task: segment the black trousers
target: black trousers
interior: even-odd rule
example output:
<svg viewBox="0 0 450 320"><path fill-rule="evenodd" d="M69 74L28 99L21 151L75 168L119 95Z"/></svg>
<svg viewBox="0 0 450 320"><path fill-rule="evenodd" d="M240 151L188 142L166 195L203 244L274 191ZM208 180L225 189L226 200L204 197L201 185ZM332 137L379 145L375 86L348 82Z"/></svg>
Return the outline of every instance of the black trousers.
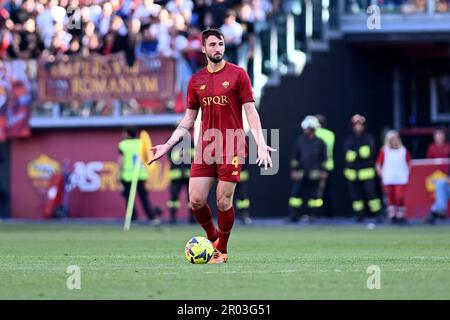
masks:
<svg viewBox="0 0 450 320"><path fill-rule="evenodd" d="M320 193L320 180L312 180L307 178L303 178L299 180L294 180L292 186L291 197L289 201L291 218L292 220L296 220L301 215L309 215L316 216L318 211L323 205L322 195Z"/></svg>
<svg viewBox="0 0 450 320"><path fill-rule="evenodd" d="M180 193L183 187L185 187L187 194L188 200L189 202L189 179L179 179L177 180L173 180L171 181L170 190L170 201L172 205L169 207L170 211L171 221L174 222L177 220L177 213L179 206L180 208L179 201L179 199ZM189 208L189 220L191 223L195 222L195 219L191 208ZM174 205L175 202L179 203L178 204L179 205Z"/></svg>
<svg viewBox="0 0 450 320"><path fill-rule="evenodd" d="M146 215L147 215L148 219L153 219L154 217L151 205L151 203L148 197L148 193L146 189L145 190L145 185L146 181L138 181L137 186L137 194L139 197L144 210ZM122 194L125 200L126 205L128 202L129 197L131 188L131 182L127 182L122 180L123 181L121 181L124 187ZM137 218L137 216L135 207L133 207L133 209L132 220L138 219Z"/></svg>
<svg viewBox="0 0 450 320"><path fill-rule="evenodd" d="M381 210L381 201L378 195L375 179L364 180L348 181L348 187L350 195L352 202L352 206L353 212L357 217L361 218L367 215L367 211L368 212L373 215L379 214Z"/></svg>

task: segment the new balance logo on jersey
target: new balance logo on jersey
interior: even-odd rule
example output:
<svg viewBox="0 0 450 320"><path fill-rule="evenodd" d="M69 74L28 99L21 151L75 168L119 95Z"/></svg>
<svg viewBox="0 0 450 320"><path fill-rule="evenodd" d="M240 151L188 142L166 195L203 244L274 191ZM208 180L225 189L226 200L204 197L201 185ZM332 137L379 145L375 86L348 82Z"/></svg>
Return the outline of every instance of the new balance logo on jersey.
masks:
<svg viewBox="0 0 450 320"><path fill-rule="evenodd" d="M225 105L229 104L227 96L223 95L220 96L206 97L205 97L202 99L202 103L204 107L210 106L211 104L222 105L224 106Z"/></svg>

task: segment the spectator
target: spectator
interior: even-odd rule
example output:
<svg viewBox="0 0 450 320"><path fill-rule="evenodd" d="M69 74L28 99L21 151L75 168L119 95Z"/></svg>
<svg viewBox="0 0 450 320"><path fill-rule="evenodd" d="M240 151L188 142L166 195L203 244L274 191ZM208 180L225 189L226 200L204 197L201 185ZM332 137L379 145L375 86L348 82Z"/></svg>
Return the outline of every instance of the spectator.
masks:
<svg viewBox="0 0 450 320"><path fill-rule="evenodd" d="M108 32L110 33L106 34L103 40L103 44L101 48L100 49L101 54L106 55L108 55L114 53L116 52L114 51L116 47L115 45L116 43L116 33L112 32Z"/></svg>
<svg viewBox="0 0 450 320"><path fill-rule="evenodd" d="M255 32L258 33L264 30L267 25L266 21L267 17L267 16L272 10L272 5L269 1L265 0L252 0L251 3L251 9L252 21L254 22L255 26Z"/></svg>
<svg viewBox="0 0 450 320"><path fill-rule="evenodd" d="M254 13L251 6L247 3L243 3L239 11L239 23L241 24L243 32L242 37L242 43L238 52L238 65L242 66L248 70L249 75L253 75L252 65L254 53L253 50L255 43L255 18Z"/></svg>
<svg viewBox="0 0 450 320"><path fill-rule="evenodd" d="M157 48L157 52L160 53L166 52L169 50L170 44L169 27L173 24L170 19L168 12L163 8L160 12L159 16L152 20L152 23L150 27L150 30L152 34L156 35L158 44Z"/></svg>
<svg viewBox="0 0 450 320"><path fill-rule="evenodd" d="M14 24L15 24L15 28L20 29L20 28L25 22L26 21L30 19L33 19L37 13L36 8L36 4L34 0L29 0L21 3L19 2L12 2L11 5L11 19Z"/></svg>
<svg viewBox="0 0 450 320"><path fill-rule="evenodd" d="M205 16L208 10L208 7L206 3L206 0L195 0L194 5L194 7L191 18L191 25L192 25L200 29L200 30L204 30L205 28L204 22L205 20Z"/></svg>
<svg viewBox="0 0 450 320"><path fill-rule="evenodd" d="M224 37L225 43L227 50L227 56L228 60L232 63L237 64L238 60L238 49L241 44L242 40L243 31L242 27L236 20L236 15L234 11L228 10L225 16L225 22L220 29Z"/></svg>
<svg viewBox="0 0 450 320"><path fill-rule="evenodd" d="M44 49L43 43L42 42L36 33L32 33L25 35L25 40L21 42L25 43L25 49L23 49L23 56L21 56L25 59L35 59L39 57Z"/></svg>
<svg viewBox="0 0 450 320"><path fill-rule="evenodd" d="M403 146L399 134L395 131L390 131L386 134L384 147L379 152L376 162L376 166L377 174L382 178L383 190L388 200L388 218L393 223L399 223L401 224L406 222L405 215L405 198L406 188L409 178L409 170L411 158L409 151Z"/></svg>
<svg viewBox="0 0 450 320"><path fill-rule="evenodd" d="M110 30L110 29L112 22L113 8L111 3L106 1L103 5L102 10L102 14L101 18L99 22L98 29L101 36L105 36Z"/></svg>
<svg viewBox="0 0 450 320"><path fill-rule="evenodd" d="M408 1L402 5L402 13L407 14L417 13L421 13L426 12L427 6L427 0L412 0Z"/></svg>
<svg viewBox="0 0 450 320"><path fill-rule="evenodd" d="M185 18L182 14L176 13L172 13L171 15L171 19L173 22L173 26L179 31L185 33L187 29L187 26Z"/></svg>
<svg viewBox="0 0 450 320"><path fill-rule="evenodd" d="M157 54L158 40L157 33L153 30L155 29L147 28L143 33L143 35L141 39L137 41L136 50L136 57L139 58L147 57L152 56Z"/></svg>
<svg viewBox="0 0 450 320"><path fill-rule="evenodd" d="M11 44L12 40L12 36L10 31L6 29L2 30L0 30L0 59L4 59L6 57L8 49Z"/></svg>
<svg viewBox="0 0 450 320"><path fill-rule="evenodd" d="M78 38L79 37L75 37L71 42L69 48L67 52L68 55L77 55L81 53L82 52L80 42Z"/></svg>
<svg viewBox="0 0 450 320"><path fill-rule="evenodd" d="M98 35L99 34L93 34L92 36L88 38L87 45L88 46L83 46L82 49L83 56L88 56L92 53L99 53L102 45L101 41Z"/></svg>
<svg viewBox="0 0 450 320"><path fill-rule="evenodd" d="M169 13L174 14L178 14L183 16L186 22L190 23L192 13L194 6L193 2L190 0L172 0L167 3L166 8Z"/></svg>
<svg viewBox="0 0 450 320"><path fill-rule="evenodd" d="M191 25L188 29L187 45L184 51L184 56L191 69L192 74L193 73L197 72L199 67L206 65L205 56L201 51L202 40L201 35L201 31L197 28Z"/></svg>
<svg viewBox="0 0 450 320"><path fill-rule="evenodd" d="M139 32L141 27L141 23L139 19L129 19L128 26L128 32L126 40L126 47L124 48L126 56L126 60L129 67L133 65L136 58L135 49L135 48L137 44L140 40L141 36Z"/></svg>
<svg viewBox="0 0 450 320"><path fill-rule="evenodd" d="M63 23L59 22L56 22L54 26L54 37L58 38L61 44L61 46L64 52L67 51L70 45L70 41L72 40L72 35L65 30Z"/></svg>
<svg viewBox="0 0 450 320"><path fill-rule="evenodd" d="M133 14L133 19L137 19L141 20L142 26L146 26L150 25L150 17L159 15L160 9L161 11L161 6L157 4L154 3L154 0L144 0L135 10Z"/></svg>
<svg viewBox="0 0 450 320"><path fill-rule="evenodd" d="M213 0L212 4L208 7L207 12L206 12L204 17L205 21L204 22L204 26L207 27L219 28L223 25L224 21L225 14L227 9L225 2L225 0ZM228 47L227 50L228 52Z"/></svg>
<svg viewBox="0 0 450 320"><path fill-rule="evenodd" d="M450 143L447 142L446 135L445 131L441 129L436 129L433 136L434 137L434 141L429 146L427 152L427 158L450 158Z"/></svg>
<svg viewBox="0 0 450 320"><path fill-rule="evenodd" d="M439 12L449 12L450 8L450 0L436 0L436 11Z"/></svg>
<svg viewBox="0 0 450 320"><path fill-rule="evenodd" d="M52 40L54 33L54 23L55 21L51 11L57 6L57 1L53 0L49 0L44 2L45 6L44 10L37 15L36 20L36 25L41 37L44 44L45 48L49 48L51 46Z"/></svg>
<svg viewBox="0 0 450 320"><path fill-rule="evenodd" d="M20 48L21 38L19 33L18 32L14 32L13 34L12 32L12 41L9 45L7 49L7 53L9 58L13 59L17 59L20 58Z"/></svg>

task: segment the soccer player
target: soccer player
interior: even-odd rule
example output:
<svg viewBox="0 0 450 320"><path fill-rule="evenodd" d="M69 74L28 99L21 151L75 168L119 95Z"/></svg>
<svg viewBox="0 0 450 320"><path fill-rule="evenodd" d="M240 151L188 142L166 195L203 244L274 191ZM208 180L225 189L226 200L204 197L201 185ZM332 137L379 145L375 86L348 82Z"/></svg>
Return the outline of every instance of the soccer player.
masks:
<svg viewBox="0 0 450 320"><path fill-rule="evenodd" d="M245 142L245 136L237 141L239 145L235 146L235 140L228 142L226 138L228 129L243 132L242 110L244 108L249 125L258 147L257 165L264 165L265 169L272 166L272 162L269 152L275 150L267 145L264 138L259 117L256 108L250 80L246 72L241 68L224 60L225 45L222 33L216 29L208 29L202 32L202 51L207 57L207 66L192 76L188 86L187 109L185 114L179 125L166 143L152 148L155 152L154 158L148 163L149 165L160 158L172 148L193 126L200 108L202 112L201 130L191 170L189 186L189 197L195 218L204 229L208 238L213 244L216 250L209 263L226 263L228 258L227 246L235 216L233 205L233 197L236 185L239 180L243 159L247 154ZM214 224L211 210L207 204L208 193L218 178L216 193L218 212L218 230ZM221 137L215 136L217 132L221 133ZM209 153L211 146L215 148ZM245 149L244 155L241 150Z"/></svg>

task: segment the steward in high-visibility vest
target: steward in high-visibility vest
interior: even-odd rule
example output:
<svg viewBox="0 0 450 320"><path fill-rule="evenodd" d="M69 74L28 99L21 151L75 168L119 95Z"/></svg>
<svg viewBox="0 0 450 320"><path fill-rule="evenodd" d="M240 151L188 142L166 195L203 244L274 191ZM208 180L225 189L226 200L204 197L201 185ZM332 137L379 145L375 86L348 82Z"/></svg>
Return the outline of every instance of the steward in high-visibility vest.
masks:
<svg viewBox="0 0 450 320"><path fill-rule="evenodd" d="M321 126L315 130L315 135L325 143L327 150L327 159L326 164L325 166L327 171L331 172L334 168L334 158L333 158L335 139L335 135L333 131L324 127L325 123L325 117L322 115L316 115L317 120L318 119Z"/></svg>
<svg viewBox="0 0 450 320"><path fill-rule="evenodd" d="M372 215L378 215L382 209L382 204L380 199L377 194L376 183L375 158L375 151L374 138L369 134L365 132L366 118L356 113L351 119L353 134L347 137L344 143L345 162L344 171L344 176L348 182L349 190L352 201L352 208L354 213L359 221L363 221L365 214L366 207Z"/></svg>
<svg viewBox="0 0 450 320"><path fill-rule="evenodd" d="M159 210L152 211L152 208L145 185L148 178L148 171L144 164L140 162L139 156L141 145L141 141L138 137L138 131L134 128L126 128L125 133L126 137L118 144L119 154L120 179L123 186L122 196L124 197L126 203L128 202L135 163L139 160L140 166L138 176L137 191L146 215L154 223L160 222L157 216L160 214ZM132 220L137 219L135 208L133 208Z"/></svg>
<svg viewBox="0 0 450 320"><path fill-rule="evenodd" d="M175 224L177 221L177 212L180 207L180 192L184 186L185 188L187 198L189 193L189 182L191 162L193 162L195 150L193 146L188 150L183 149L181 143L173 147L170 153L170 168L169 175L171 183L170 186L170 198L167 202L167 206L169 209L171 218L170 223ZM187 205L189 209L189 223L196 223L190 203L188 198ZM189 162L182 161L185 157L184 152L188 152Z"/></svg>
<svg viewBox="0 0 450 320"><path fill-rule="evenodd" d="M334 170L334 155L335 135L333 131L326 128L326 119L324 115L318 114L316 117L320 123L320 127L315 130L315 135L325 143L327 151L327 159L325 164L325 168L329 173ZM329 217L331 217L335 214L334 209L333 200L331 196L330 183L330 175L325 179L323 179L320 188L322 189L324 205L323 206L322 213Z"/></svg>

